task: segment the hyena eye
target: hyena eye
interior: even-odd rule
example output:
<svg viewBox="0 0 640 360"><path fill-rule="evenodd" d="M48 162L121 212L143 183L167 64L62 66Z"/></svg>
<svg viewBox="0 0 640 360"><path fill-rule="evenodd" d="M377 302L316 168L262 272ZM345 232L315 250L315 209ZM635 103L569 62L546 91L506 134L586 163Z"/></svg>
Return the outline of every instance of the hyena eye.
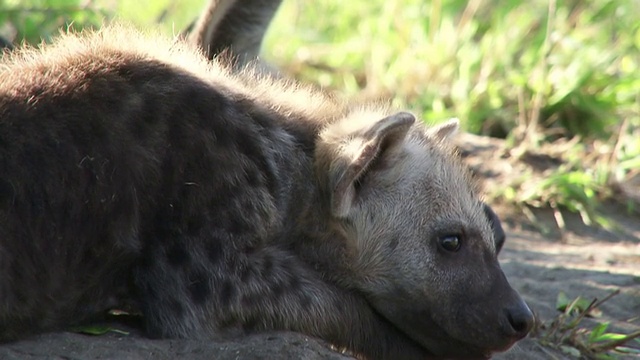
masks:
<svg viewBox="0 0 640 360"><path fill-rule="evenodd" d="M452 234L448 235L440 236L438 240L441 247L445 250L451 252L455 252L459 250L461 246L461 243L460 236L456 235L450 235Z"/></svg>

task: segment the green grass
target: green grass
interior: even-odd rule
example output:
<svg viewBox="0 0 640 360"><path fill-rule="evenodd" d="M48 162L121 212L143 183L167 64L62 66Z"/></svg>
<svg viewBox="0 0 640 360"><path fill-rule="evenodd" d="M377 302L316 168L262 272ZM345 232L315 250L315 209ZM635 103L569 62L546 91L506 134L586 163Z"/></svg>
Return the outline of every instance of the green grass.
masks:
<svg viewBox="0 0 640 360"><path fill-rule="evenodd" d="M356 0L346 3L340 0L324 0L311 5L298 1L285 1L266 42L268 55L282 66L311 81L353 95L360 94L363 90L375 97L391 97L401 106L414 109L431 121L456 116L464 120L466 127L473 132L504 134L535 121L543 128L559 128L565 134L601 137L615 134L615 125L627 116L638 122L636 89L640 86L638 48L640 44L640 24L635 20L640 4L636 1L602 1L562 2L550 7L548 1L441 1L402 0L376 1Z"/></svg>
<svg viewBox="0 0 640 360"><path fill-rule="evenodd" d="M600 301L596 299L589 301L581 297L571 300L562 292L557 296L556 309L561 313L550 321L543 323L537 323L531 335L537 339L540 344L556 349L573 358L578 358L610 360L619 359L624 356L633 357L640 356L640 349L636 346L640 345L640 331L626 334L609 331L610 322L601 322L594 326L589 326L584 323L586 317L599 318L603 314L598 307L620 292L614 291Z"/></svg>
<svg viewBox="0 0 640 360"><path fill-rule="evenodd" d="M98 27L114 19L119 21L131 23L141 28L152 27L157 27L169 35L176 34L186 28L188 24L197 17L206 0L183 0L179 1L163 0L138 0L134 1L124 0L0 0L0 35L12 39L18 43L25 41L32 44L37 44L42 40L49 41L61 31L67 28L80 29L87 27Z"/></svg>
<svg viewBox="0 0 640 360"><path fill-rule="evenodd" d="M564 165L549 174L547 180L522 187L519 183L510 184L511 191L490 195L525 206L561 208L580 213L587 224L607 225L606 219L598 212L598 204L605 199L621 199L613 189L617 184L624 183L640 165L640 23L636 19L640 9L640 0L543 1L512 0L508 1L402 0L377 1L357 0L346 2L339 0L326 0L319 2L285 1L266 42L266 56L295 76L351 96L390 100L398 107L411 109L431 123L455 116L461 119L464 127L471 132L507 138L518 154L538 151L539 145L576 138L575 147L561 157Z"/></svg>

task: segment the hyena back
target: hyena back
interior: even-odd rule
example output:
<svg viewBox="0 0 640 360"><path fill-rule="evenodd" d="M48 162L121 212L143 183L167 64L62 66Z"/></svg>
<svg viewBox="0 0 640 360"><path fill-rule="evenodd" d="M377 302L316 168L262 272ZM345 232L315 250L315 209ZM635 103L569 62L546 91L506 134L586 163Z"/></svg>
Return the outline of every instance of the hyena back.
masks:
<svg viewBox="0 0 640 360"><path fill-rule="evenodd" d="M115 26L93 34L67 35L40 50L21 48L4 57L0 66L0 338L5 341L84 322L100 312L132 299L141 308L149 335L161 337L218 338L268 330L289 330L307 333L369 358L423 358L433 356L484 357L509 347L529 331L533 319L528 307L505 279L496 258L505 236L492 210L480 202L463 166L452 153L447 140L457 127L454 122L427 130L408 113L394 113L383 107L355 107L295 84L256 76L249 71L233 75L222 65L192 53L187 45L160 40Z"/></svg>

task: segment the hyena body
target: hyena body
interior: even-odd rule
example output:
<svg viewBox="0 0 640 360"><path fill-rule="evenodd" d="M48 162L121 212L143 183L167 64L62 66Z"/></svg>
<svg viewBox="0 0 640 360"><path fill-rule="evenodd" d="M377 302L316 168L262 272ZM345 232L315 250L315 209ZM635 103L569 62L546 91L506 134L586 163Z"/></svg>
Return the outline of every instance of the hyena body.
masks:
<svg viewBox="0 0 640 360"><path fill-rule="evenodd" d="M422 358L432 356L484 357L509 347L530 330L532 315L524 302L507 282L495 258L505 238L493 212L479 201L463 167L452 154L446 141L457 125L451 123L427 131L408 113L392 114L380 107L353 108L335 99L291 84L256 77L249 72L233 75L222 66L189 51L185 44L165 42L116 27L93 34L66 37L41 50L19 49L4 57L0 68L0 340L7 341L36 332L58 329L82 322L119 303L133 299L142 310L149 335L164 337L203 338L223 337L268 330L298 330L371 358Z"/></svg>

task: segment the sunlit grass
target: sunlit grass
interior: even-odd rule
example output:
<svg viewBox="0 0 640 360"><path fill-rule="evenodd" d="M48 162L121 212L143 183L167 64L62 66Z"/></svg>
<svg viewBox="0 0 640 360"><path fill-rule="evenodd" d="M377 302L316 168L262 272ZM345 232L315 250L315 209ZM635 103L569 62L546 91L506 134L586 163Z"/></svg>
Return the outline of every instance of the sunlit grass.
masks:
<svg viewBox="0 0 640 360"><path fill-rule="evenodd" d="M639 1L590 1L577 3L548 1L440 1L400 0L378 1L355 0L347 3L339 0L325 0L312 3L286 0L267 38L265 55L302 78L353 95L365 92L374 97L385 97L421 113L428 120L458 116L472 132L505 134L534 120L543 128L557 128L555 134L601 137L613 134L618 123L628 117L636 124L640 122L637 111L637 89L640 84L639 68L640 24L633 19L640 9Z"/></svg>
<svg viewBox="0 0 640 360"><path fill-rule="evenodd" d="M465 128L472 132L507 138L514 150L514 155L537 151L540 145L562 139L574 139L575 148L560 156L564 165L550 172L545 182L515 183L495 196L526 206L562 208L580 213L587 224L607 225L607 221L596 210L602 200L618 196L613 189L640 169L640 28L636 14L640 13L640 1L593 0L589 1L454 1L436 0L428 2L418 0L354 1L326 0L321 2L285 1L267 39L265 56L299 78L351 96L388 100L400 107L412 109L430 123L454 116L460 118Z"/></svg>

